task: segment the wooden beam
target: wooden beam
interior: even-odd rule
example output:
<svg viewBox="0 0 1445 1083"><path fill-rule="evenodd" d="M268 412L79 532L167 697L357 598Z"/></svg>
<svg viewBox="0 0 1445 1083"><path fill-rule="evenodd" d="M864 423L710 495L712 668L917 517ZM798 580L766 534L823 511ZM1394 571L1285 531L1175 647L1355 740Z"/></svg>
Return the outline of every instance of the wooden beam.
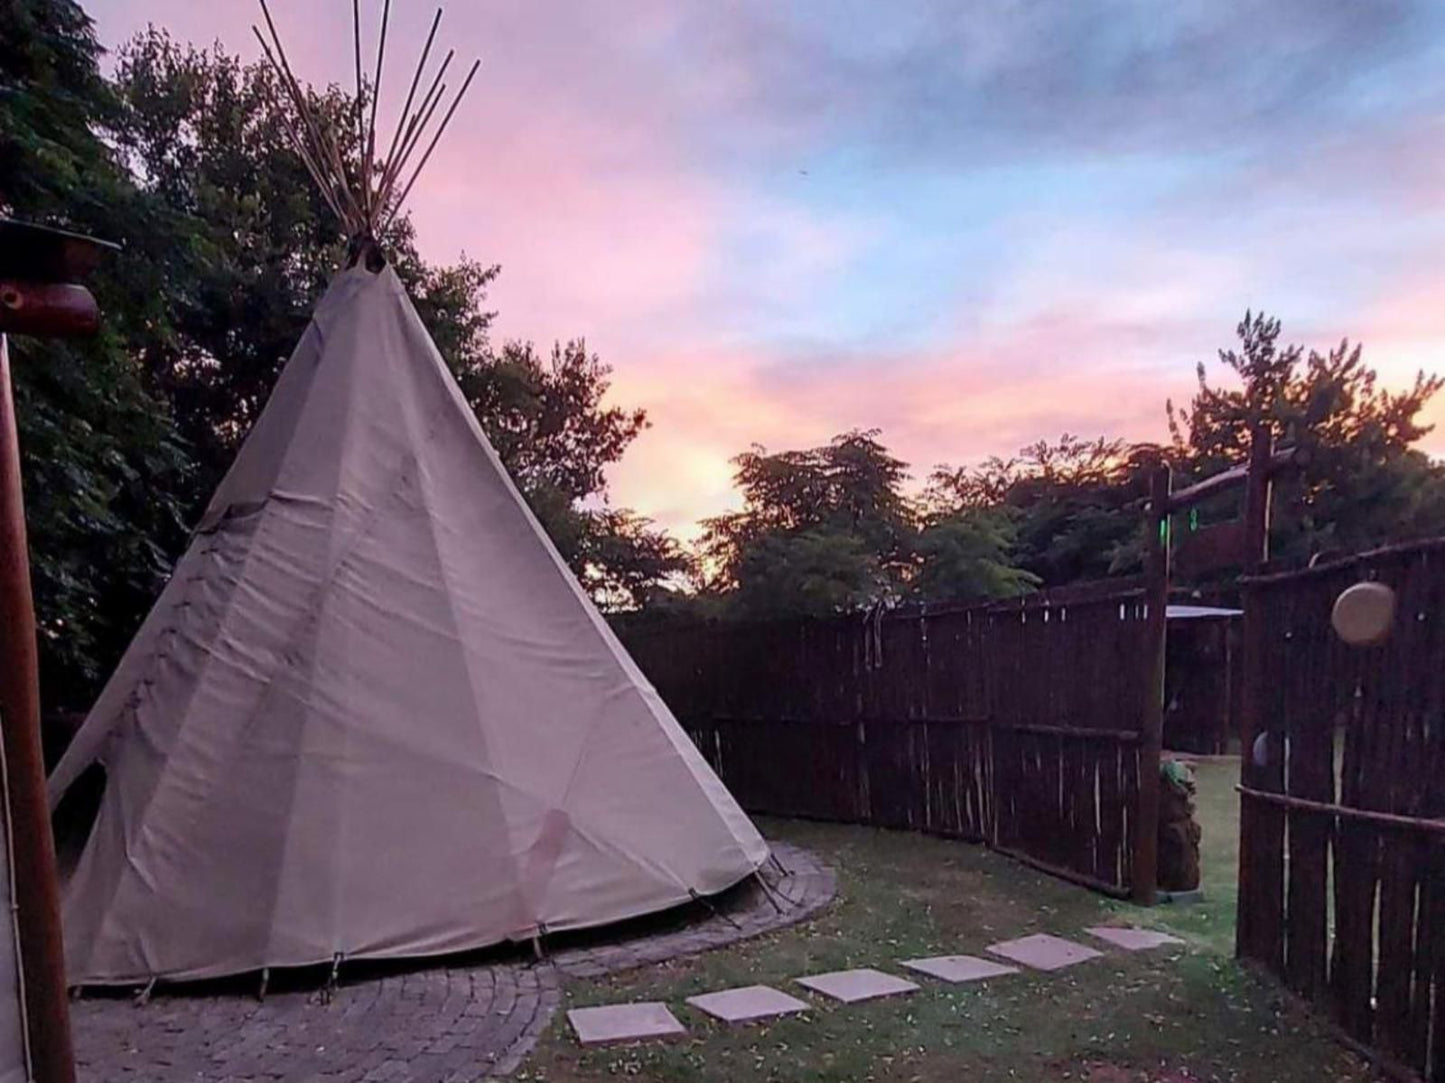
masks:
<svg viewBox="0 0 1445 1083"><path fill-rule="evenodd" d="M1213 496L1247 482L1251 466L1247 463L1224 470L1211 477L1171 494L1168 506L1170 512L1184 510ZM1289 466L1305 462L1305 457L1301 449L1292 447L1272 453L1264 469L1271 475Z"/></svg>
<svg viewBox="0 0 1445 1083"><path fill-rule="evenodd" d="M1256 790L1238 783L1234 789L1244 798L1279 806L1291 810L1368 823L1376 825L1435 834L1445 834L1445 818L1412 816L1382 812L1332 803L1316 801L1270 791Z"/></svg>
<svg viewBox="0 0 1445 1083"><path fill-rule="evenodd" d="M73 284L44 284L8 280L0 282L0 332L51 337L71 337L92 335L98 331L100 323L99 309L94 297L85 287Z"/></svg>
<svg viewBox="0 0 1445 1083"><path fill-rule="evenodd" d="M994 843L989 843L990 849L1014 859L1024 864L1056 877L1070 881L1115 898L1129 898L1129 892L1116 885L1070 868L1051 863L1035 857L1024 851Z"/></svg>
<svg viewBox="0 0 1445 1083"><path fill-rule="evenodd" d="M18 924L30 1056L35 1083L73 1083L75 1076L66 993L56 863L46 792L40 728L36 626L30 585L27 542L22 500L19 450L6 338L0 333L0 630L0 740L5 762L5 799L10 819L16 879L11 886Z"/></svg>
<svg viewBox="0 0 1445 1083"><path fill-rule="evenodd" d="M1141 741L1141 733L1127 730L1087 729L1040 724L1005 722L994 721L989 723L992 728L1009 732L1058 737L1078 740L1087 739L1127 745L1136 744Z"/></svg>
<svg viewBox="0 0 1445 1083"><path fill-rule="evenodd" d="M93 272L106 254L121 251L118 244L56 228L16 220L0 216L0 279L19 278L29 281L62 282L77 282Z"/></svg>

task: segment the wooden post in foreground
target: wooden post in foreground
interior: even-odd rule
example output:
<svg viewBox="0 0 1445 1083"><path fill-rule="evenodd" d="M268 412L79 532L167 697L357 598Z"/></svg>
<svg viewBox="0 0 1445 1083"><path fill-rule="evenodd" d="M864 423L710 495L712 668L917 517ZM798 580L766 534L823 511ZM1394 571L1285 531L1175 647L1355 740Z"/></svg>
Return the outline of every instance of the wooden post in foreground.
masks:
<svg viewBox="0 0 1445 1083"><path fill-rule="evenodd" d="M30 586L27 543L20 483L20 459L6 339L0 333L0 727L3 731L6 794L13 841L15 882L10 886L17 909L29 1053L36 1083L72 1083L75 1077L66 996L56 861L45 789L40 730L36 628Z"/></svg>
<svg viewBox="0 0 1445 1083"><path fill-rule="evenodd" d="M1138 752L1138 799L1133 861L1132 898L1141 905L1155 904L1158 878L1158 841L1168 595L1169 591L1169 523L1172 477L1169 465L1162 463L1151 473L1149 502L1146 520L1145 590L1146 606L1146 645L1142 661L1141 684L1144 696Z"/></svg>
<svg viewBox="0 0 1445 1083"><path fill-rule="evenodd" d="M95 334L100 322L99 309L91 293L76 282L117 246L80 235L0 218L0 745L5 760L0 793L10 833L13 877L10 887L19 952L19 972L23 980L26 1053L31 1079L38 1083L74 1083L75 1072L70 1033L56 862L46 790L40 726L37 631L31 588L21 478L21 460L6 332L55 337Z"/></svg>
<svg viewBox="0 0 1445 1083"><path fill-rule="evenodd" d="M1281 816L1278 810L1264 809L1249 800L1241 800L1236 936L1236 956L1243 958L1260 958L1261 952L1255 926L1282 921L1282 901L1277 890L1270 893L1254 873L1255 849L1261 842L1260 817ZM1247 787L1278 788L1260 785L1265 770L1254 763L1254 744L1263 727L1263 685L1267 678L1263 670L1264 616L1246 586L1244 592L1240 660L1239 727L1241 746L1241 783ZM1245 492L1241 567L1245 575L1257 573L1268 559L1273 435L1266 425L1253 427Z"/></svg>

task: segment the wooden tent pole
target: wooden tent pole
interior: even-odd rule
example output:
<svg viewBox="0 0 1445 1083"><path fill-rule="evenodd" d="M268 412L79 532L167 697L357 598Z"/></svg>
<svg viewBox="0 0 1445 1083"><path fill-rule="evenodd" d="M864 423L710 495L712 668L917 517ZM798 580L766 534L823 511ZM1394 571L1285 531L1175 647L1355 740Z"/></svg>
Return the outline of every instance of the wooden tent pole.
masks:
<svg viewBox="0 0 1445 1083"><path fill-rule="evenodd" d="M55 855L46 792L40 729L36 627L31 593L21 483L19 447L6 338L0 333L0 719L16 877L11 889L17 909L26 1018L33 1078L38 1083L73 1083L75 1076L66 991Z"/></svg>
<svg viewBox="0 0 1445 1083"><path fill-rule="evenodd" d="M382 163L381 178L378 182L378 199L380 200L384 187L384 180L389 172L400 143L422 75L442 16L442 9L438 8L411 83L406 100L398 117L397 125L389 147ZM379 204L383 210L385 204Z"/></svg>

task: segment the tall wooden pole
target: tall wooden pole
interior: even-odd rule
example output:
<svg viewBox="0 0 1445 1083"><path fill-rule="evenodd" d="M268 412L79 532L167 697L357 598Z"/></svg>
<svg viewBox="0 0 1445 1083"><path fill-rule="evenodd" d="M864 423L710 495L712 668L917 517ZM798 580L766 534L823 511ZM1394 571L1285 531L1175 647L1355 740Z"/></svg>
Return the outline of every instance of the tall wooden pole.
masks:
<svg viewBox="0 0 1445 1083"><path fill-rule="evenodd" d="M6 338L0 333L0 715L16 876L11 888L17 911L32 1077L39 1083L73 1083L75 1077L66 994L55 855L46 796L40 729L36 628L30 585L17 430Z"/></svg>
<svg viewBox="0 0 1445 1083"><path fill-rule="evenodd" d="M1132 894L1136 903L1152 906L1156 899L1158 872L1158 842L1168 596L1169 588L1169 512L1172 477L1168 464L1161 464L1151 474L1149 505L1146 520L1145 588L1146 592L1146 640L1141 677L1143 704L1138 760L1138 783L1139 791L1133 861Z"/></svg>
<svg viewBox="0 0 1445 1083"><path fill-rule="evenodd" d="M1241 801L1236 936L1236 954L1243 958L1261 958L1272 949L1260 946L1259 926L1267 928L1282 920L1282 899L1278 890L1272 891L1254 871L1255 861L1267 855L1255 851L1269 848L1262 840L1261 818L1280 816L1278 810L1264 809L1249 801ZM1264 784L1266 776L1279 773L1279 765L1254 763L1254 743L1263 729L1263 694L1266 675L1263 670L1264 618L1248 586L1244 590L1240 661L1239 724L1241 747L1241 783L1247 787L1278 789ZM1273 435L1267 425L1253 427L1245 492L1242 568L1244 575L1256 574L1268 560L1273 448Z"/></svg>

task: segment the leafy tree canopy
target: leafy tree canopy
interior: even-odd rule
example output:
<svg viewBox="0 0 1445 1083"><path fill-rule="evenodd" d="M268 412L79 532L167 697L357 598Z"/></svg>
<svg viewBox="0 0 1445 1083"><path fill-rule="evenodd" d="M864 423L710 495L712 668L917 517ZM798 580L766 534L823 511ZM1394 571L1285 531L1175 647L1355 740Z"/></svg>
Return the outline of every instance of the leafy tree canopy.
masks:
<svg viewBox="0 0 1445 1083"><path fill-rule="evenodd" d="M770 453L758 446L735 458L735 481L744 498L743 510L705 521L701 557L712 572L707 589L726 598L733 612L754 616L795 614L822 615L908 599L990 598L1019 593L1034 581L1011 562L1014 534L1010 516L975 507L958 512L932 511L904 493L909 467L886 450L877 431L853 431L834 438L829 444L801 451Z"/></svg>
<svg viewBox="0 0 1445 1083"><path fill-rule="evenodd" d="M1198 389L1186 408L1167 407L1174 461L1188 479L1197 479L1247 459L1251 430L1262 423L1282 441L1295 444L1307 451L1305 468L1285 474L1276 485L1271 539L1274 556L1296 560L1329 550L1354 550L1405 537L1445 532L1445 469L1414 446L1429 431L1419 414L1445 383L1437 376L1419 373L1411 386L1394 393L1380 386L1377 373L1365 364L1361 345L1343 341L1325 353L1281 343L1281 321L1248 311L1237 328L1238 348L1219 351L1219 363L1236 379L1234 388L1211 383L1203 363L1197 367Z"/></svg>
<svg viewBox="0 0 1445 1083"><path fill-rule="evenodd" d="M89 283L108 317L101 335L86 341L10 340L23 454L22 463L46 698L83 702L117 654L152 596L181 538L193 467L165 402L149 389L134 358L156 349L175 334L164 288L168 276L149 248L165 217L155 202L135 186L102 136L118 119L121 104L97 71L98 46L88 17L70 0L23 0L0 5L0 213L128 242L125 259L110 257Z"/></svg>
<svg viewBox="0 0 1445 1083"><path fill-rule="evenodd" d="M1159 449L1101 438L1089 440L1064 433L1057 442L1038 441L1007 460L994 456L975 469L940 467L933 474L923 499L936 515L954 514L971 509L991 509L1007 517L1013 528L1012 551L1020 567L1038 584L1051 586L1133 570L1139 561L1137 505L1146 490L1143 466L1158 459Z"/></svg>
<svg viewBox="0 0 1445 1083"><path fill-rule="evenodd" d="M909 596L920 601L993 599L1022 595L1041 585L1039 576L1016 564L1019 545L1016 516L1004 508L969 507L930 520L922 528L915 543L916 571L909 585Z"/></svg>

